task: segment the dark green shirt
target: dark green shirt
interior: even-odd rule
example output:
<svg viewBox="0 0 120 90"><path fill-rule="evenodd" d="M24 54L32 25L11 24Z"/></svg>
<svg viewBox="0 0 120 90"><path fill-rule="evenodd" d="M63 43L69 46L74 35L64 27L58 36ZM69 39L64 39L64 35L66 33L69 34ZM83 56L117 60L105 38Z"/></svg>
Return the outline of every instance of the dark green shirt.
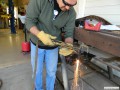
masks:
<svg viewBox="0 0 120 90"><path fill-rule="evenodd" d="M29 4L26 11L26 26L27 30L31 30L29 29L33 26L37 26L38 29L42 30L46 33L50 34L57 37L57 40L61 40L61 28L65 27L64 28L65 34L65 38L70 37L74 38L73 37L73 33L75 25L76 14L74 9L72 6L69 11L61 11L58 16L57 16L55 20L53 20L54 15L53 10L54 12L54 4L53 0L49 1L50 0L30 0ZM38 39L37 37L32 34L31 33L30 37L32 41L32 42L36 43ZM43 47L43 44L39 44L42 45Z"/></svg>

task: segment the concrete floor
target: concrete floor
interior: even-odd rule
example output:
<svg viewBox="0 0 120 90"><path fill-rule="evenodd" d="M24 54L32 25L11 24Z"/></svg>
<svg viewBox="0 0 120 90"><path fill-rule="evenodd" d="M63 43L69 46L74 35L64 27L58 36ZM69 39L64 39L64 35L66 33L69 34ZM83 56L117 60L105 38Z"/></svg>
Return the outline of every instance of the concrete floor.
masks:
<svg viewBox="0 0 120 90"><path fill-rule="evenodd" d="M30 61L30 53L24 54L21 50L21 44L24 40L24 32L23 34L22 30L17 30L17 33L15 34L11 34L9 29L0 29L0 43L1 41L0 46L0 79L2 79L3 83L2 88L0 90L33 90L32 87L32 71ZM56 83L55 90L62 90L62 88L58 81L56 79ZM45 87L45 69L43 74L44 78L44 89Z"/></svg>
<svg viewBox="0 0 120 90"><path fill-rule="evenodd" d="M25 41L24 40L24 35L22 31L23 30L17 30L17 34L10 34L10 30L6 29L0 29L0 79L4 80L3 81L3 85L1 89L0 90L32 90L31 85L32 87L32 81L31 76L32 74L30 62L30 55L29 53L25 55L21 52L21 42ZM85 66L82 66L79 71L82 72L78 75L82 78L79 78L79 85L80 83L80 86L82 81L82 86L84 88L79 90L104 90L104 87L109 86L118 86L112 82L108 79L103 76L95 71L94 71L89 68ZM56 80L55 89L56 90L64 90L61 85L60 82L64 82L62 80L61 72L61 68L59 65L58 69L57 74L58 79ZM74 78L74 66L67 64L67 70L68 74L69 86L71 86L71 84ZM44 83L45 81L45 71L44 73ZM45 84L44 85L45 87Z"/></svg>
<svg viewBox="0 0 120 90"><path fill-rule="evenodd" d="M1 41L0 46L0 68L11 66L24 63L28 62L30 59L29 55L24 55L21 51L21 42L25 41L24 40L24 35L22 31L23 30L17 30L17 34L10 34L10 30L8 29L0 29L0 43Z"/></svg>
<svg viewBox="0 0 120 90"><path fill-rule="evenodd" d="M24 41L24 35L22 31L23 30L17 30L17 33L15 34L11 34L9 29L0 29L0 43L1 41L0 46L0 77L3 81L3 85L1 89L2 90L30 90L30 86L32 85L28 84L31 82L31 73L30 58L30 54L28 54L24 55L21 51L21 42ZM21 89L18 89L19 88Z"/></svg>

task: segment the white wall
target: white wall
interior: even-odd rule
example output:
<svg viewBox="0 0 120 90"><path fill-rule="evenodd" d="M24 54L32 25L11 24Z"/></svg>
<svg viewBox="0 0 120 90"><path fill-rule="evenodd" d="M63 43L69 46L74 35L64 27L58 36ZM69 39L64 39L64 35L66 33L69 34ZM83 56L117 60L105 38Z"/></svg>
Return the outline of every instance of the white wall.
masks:
<svg viewBox="0 0 120 90"><path fill-rule="evenodd" d="M75 5L75 9L77 13L77 18L79 18L90 15L96 15L101 17L105 19L113 24L118 25L120 25L120 0L78 0L78 2L76 6Z"/></svg>
<svg viewBox="0 0 120 90"><path fill-rule="evenodd" d="M104 18L105 19L113 24L118 25L120 25L120 0L86 0L85 11L84 12L85 16L92 15L97 15Z"/></svg>
<svg viewBox="0 0 120 90"><path fill-rule="evenodd" d="M73 8L75 8L77 15L76 19L77 18L79 18L84 17L84 13L85 9L86 0L78 0L77 5Z"/></svg>

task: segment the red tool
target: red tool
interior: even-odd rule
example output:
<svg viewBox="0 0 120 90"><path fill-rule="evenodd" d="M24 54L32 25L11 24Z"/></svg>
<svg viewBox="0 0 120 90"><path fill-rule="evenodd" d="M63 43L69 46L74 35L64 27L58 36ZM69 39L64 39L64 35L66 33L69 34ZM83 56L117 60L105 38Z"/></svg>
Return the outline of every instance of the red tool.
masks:
<svg viewBox="0 0 120 90"><path fill-rule="evenodd" d="M30 52L30 42L27 41L27 30L25 28L25 40L26 41L22 42L22 53L23 51L26 55L26 52Z"/></svg>
<svg viewBox="0 0 120 90"><path fill-rule="evenodd" d="M22 51L25 52L29 52L30 50L30 43L28 42L22 42Z"/></svg>
<svg viewBox="0 0 120 90"><path fill-rule="evenodd" d="M85 29L93 31L100 31L100 28L102 23L100 22L99 22L94 26L91 25L87 22L85 22Z"/></svg>

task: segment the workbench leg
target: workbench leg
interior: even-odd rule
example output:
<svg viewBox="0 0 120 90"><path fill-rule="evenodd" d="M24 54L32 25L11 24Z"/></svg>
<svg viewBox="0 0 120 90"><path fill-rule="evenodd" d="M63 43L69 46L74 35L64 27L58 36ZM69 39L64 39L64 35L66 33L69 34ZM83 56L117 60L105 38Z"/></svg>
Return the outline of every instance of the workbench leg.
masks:
<svg viewBox="0 0 120 90"><path fill-rule="evenodd" d="M61 66L62 70L62 74L63 80L64 90L71 90L69 89L68 80L67 71L66 66L65 57L61 55L60 56L62 62Z"/></svg>
<svg viewBox="0 0 120 90"><path fill-rule="evenodd" d="M111 80L113 80L113 72L111 67L107 66L109 78Z"/></svg>
<svg viewBox="0 0 120 90"><path fill-rule="evenodd" d="M1 90L2 84L2 80L0 78L0 90Z"/></svg>

